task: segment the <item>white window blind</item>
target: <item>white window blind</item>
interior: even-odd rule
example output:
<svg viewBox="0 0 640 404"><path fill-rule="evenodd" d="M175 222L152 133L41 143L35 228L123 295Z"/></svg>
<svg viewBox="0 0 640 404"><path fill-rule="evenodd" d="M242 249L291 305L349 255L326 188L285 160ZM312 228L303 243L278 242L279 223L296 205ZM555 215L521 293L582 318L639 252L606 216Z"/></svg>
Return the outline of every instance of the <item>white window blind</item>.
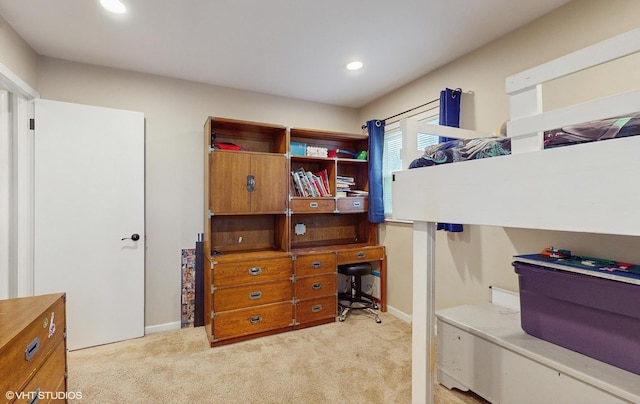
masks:
<svg viewBox="0 0 640 404"><path fill-rule="evenodd" d="M402 132L397 125L391 125L385 130L383 156L383 196L385 217L392 217L392 172L401 170L403 167L403 163L401 159L402 139ZM422 150L429 145L437 144L439 141L439 137L434 135L418 133L418 148ZM418 121L434 124L438 124L438 118L432 115Z"/></svg>

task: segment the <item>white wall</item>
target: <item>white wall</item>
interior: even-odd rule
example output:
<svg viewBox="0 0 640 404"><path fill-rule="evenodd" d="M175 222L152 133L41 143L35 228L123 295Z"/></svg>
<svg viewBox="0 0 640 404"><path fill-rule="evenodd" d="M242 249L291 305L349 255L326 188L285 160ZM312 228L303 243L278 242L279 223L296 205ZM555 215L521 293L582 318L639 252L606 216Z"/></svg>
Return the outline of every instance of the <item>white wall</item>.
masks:
<svg viewBox="0 0 640 404"><path fill-rule="evenodd" d="M509 117L508 99L505 93L505 78L528 68L640 26L640 2L633 0L576 0L544 17L493 42L375 101L361 109L361 121L392 115L438 97L439 91L446 87L462 89L473 94L464 96L472 100L471 108L462 111L461 121L464 127L492 133ZM510 264L512 255L538 252L548 245L571 249L580 254L640 262L640 252L637 248L638 238L521 230L490 227L467 226L462 234L437 232L436 269L436 307L441 308L467 303L487 301L490 285L517 291L517 279ZM640 54L577 75L575 78L559 80L543 87L545 110L640 87ZM391 246L411 245L411 234L404 224L387 223L382 242L389 247L389 278L406 280L407 286L389 290L388 305L411 314L410 300L412 263L411 256ZM487 191L498 186L487 179Z"/></svg>
<svg viewBox="0 0 640 404"><path fill-rule="evenodd" d="M44 57L38 57L38 89L42 98L144 112L146 119L146 226L147 241L146 262L146 326L174 323L180 320L180 249L194 247L197 234L203 232L203 126L208 115L302 127L335 130L345 132L359 132L361 123L355 110L248 92L149 75L82 64Z"/></svg>

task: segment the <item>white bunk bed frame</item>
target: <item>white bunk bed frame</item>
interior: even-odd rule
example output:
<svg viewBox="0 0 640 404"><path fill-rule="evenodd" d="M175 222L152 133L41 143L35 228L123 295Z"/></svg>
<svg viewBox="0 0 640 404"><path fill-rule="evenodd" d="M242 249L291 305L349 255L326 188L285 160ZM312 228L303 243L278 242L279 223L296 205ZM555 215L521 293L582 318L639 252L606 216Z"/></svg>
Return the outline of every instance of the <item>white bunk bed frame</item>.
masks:
<svg viewBox="0 0 640 404"><path fill-rule="evenodd" d="M640 148L640 136L542 150L542 131L565 126L640 111L640 89L543 113L541 87L543 83L629 55L640 51L640 28L626 33L506 78L506 92L510 96L511 118L507 125L507 133L512 139L512 155L395 172L393 186L393 206L394 218L413 221L412 397L413 403L432 403L436 368L434 295L435 289L435 222L580 232L640 236L640 191L635 185L640 168L637 152ZM415 156L417 133L431 133L449 137L468 138L485 136L476 132L419 123L414 119L401 120L404 149L403 161L408 165ZM497 185L488 190L488 178ZM617 197L622 189L625 196Z"/></svg>

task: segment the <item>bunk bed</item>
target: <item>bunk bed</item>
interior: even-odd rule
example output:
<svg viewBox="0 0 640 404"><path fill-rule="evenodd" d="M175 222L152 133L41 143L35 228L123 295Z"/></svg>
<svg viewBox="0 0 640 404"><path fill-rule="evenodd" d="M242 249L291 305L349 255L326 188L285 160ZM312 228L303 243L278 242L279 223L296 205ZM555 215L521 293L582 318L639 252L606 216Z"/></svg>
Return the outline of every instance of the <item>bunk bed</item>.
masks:
<svg viewBox="0 0 640 404"><path fill-rule="evenodd" d="M544 132L586 122L637 113L640 109L640 89L551 111L542 112L541 87L543 83L635 53L640 51L640 28L626 33L506 78L506 91L510 98L511 117L507 124L507 132L511 140L511 155L405 170L393 174L393 206L394 218L413 221L412 402L417 403L432 403L436 367L434 298L435 292L435 231L437 222L634 236L640 236L640 189L636 186L640 165L637 153L640 148L640 135L554 148L544 148ZM463 139L487 136L471 131L423 124L411 119L401 121L404 149L403 161L409 162L418 157L416 136L419 132ZM488 190L488 178L494 185Z"/></svg>

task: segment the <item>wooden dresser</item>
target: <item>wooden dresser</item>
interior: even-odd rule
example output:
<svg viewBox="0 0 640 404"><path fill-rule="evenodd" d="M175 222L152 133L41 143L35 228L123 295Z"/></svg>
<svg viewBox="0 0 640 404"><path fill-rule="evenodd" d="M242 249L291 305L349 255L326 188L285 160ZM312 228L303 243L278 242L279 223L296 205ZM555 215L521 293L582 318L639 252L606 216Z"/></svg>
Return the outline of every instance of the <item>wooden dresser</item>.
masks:
<svg viewBox="0 0 640 404"><path fill-rule="evenodd" d="M334 322L338 311L338 265L359 262L374 262L380 269L380 309L385 312L385 247L378 244L378 225L368 221L368 135L340 133L213 117L208 117L204 130L204 274L205 296L204 300L205 326L211 347L256 337ZM348 150L359 152L358 158L343 153ZM326 153L307 153L307 148Z"/></svg>
<svg viewBox="0 0 640 404"><path fill-rule="evenodd" d="M66 353L66 340L65 293L0 300L0 390L2 394L0 401L9 403L16 402L65 402L67 388L66 377L67 366Z"/></svg>

